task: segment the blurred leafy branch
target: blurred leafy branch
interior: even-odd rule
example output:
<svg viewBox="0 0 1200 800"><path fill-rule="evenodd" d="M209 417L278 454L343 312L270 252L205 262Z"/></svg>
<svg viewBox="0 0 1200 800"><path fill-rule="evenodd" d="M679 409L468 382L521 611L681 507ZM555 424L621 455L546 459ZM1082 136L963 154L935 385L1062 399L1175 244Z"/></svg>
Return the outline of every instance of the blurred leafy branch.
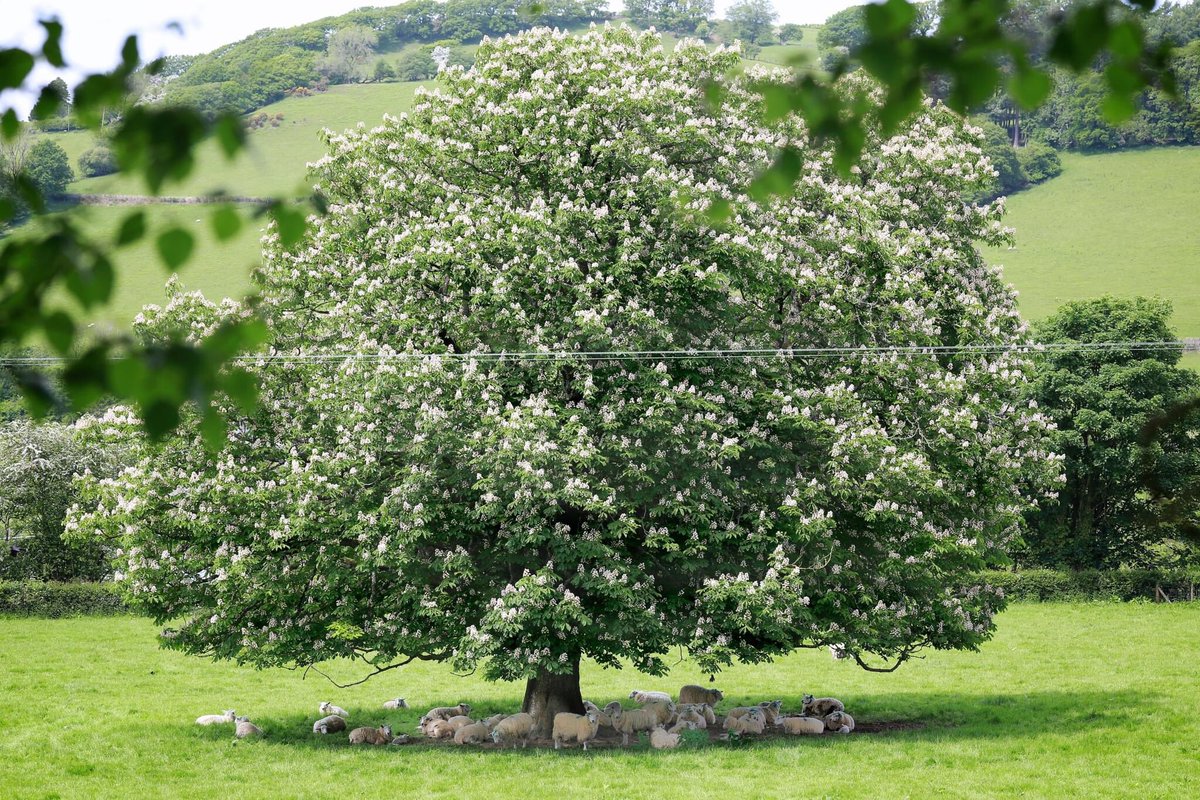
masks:
<svg viewBox="0 0 1200 800"><path fill-rule="evenodd" d="M111 241L87 233L71 213L58 213L27 169L8 170L0 197L0 231L30 215L40 223L0 239L0 349L42 339L66 363L54 382L44 363L2 359L20 387L30 412L39 417L63 401L80 411L106 396L135 406L149 435L157 439L174 429L189 402L202 415L205 438L214 445L223 441L225 428L213 401L221 393L243 408L252 408L256 400L255 382L230 360L265 341L266 330L253 316L229 323L197 342L180 337L164 341L140 342L127 333L85 338L80 329L79 314L110 301L121 250L149 236L145 212L136 209L126 214ZM140 176L152 195L189 176L199 145L214 139L226 157L233 159L247 146L242 120L233 112L209 117L189 107L129 103L139 71L155 76L164 66L161 60L142 66L136 36L126 38L116 69L88 75L74 88L71 111L81 127L98 133L103 128L121 171ZM62 50L63 25L54 19L40 22L46 36L39 52L14 48L0 49L0 91L25 89L38 60L60 69L67 65ZM297 243L305 231L306 208L277 197L251 213L269 215L285 245ZM179 226L158 233L153 244L164 267L173 270L187 263L195 247L194 234ZM59 112L67 102L61 78L41 88L29 118L42 120ZM235 205L221 203L209 213L215 237L224 241L238 234L244 219ZM11 106L0 113L0 140L9 144L23 135L23 124Z"/></svg>

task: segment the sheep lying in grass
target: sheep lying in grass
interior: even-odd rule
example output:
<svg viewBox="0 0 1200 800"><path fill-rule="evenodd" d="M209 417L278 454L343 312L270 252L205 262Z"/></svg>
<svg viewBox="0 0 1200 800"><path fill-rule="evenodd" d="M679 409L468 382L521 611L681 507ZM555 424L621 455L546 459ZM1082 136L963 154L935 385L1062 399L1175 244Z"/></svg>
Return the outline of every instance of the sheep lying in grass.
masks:
<svg viewBox="0 0 1200 800"><path fill-rule="evenodd" d="M422 719L431 721L442 720L446 720L456 716L466 716L470 714L471 706L465 703L461 703L457 705L449 707L437 707L430 710L424 715Z"/></svg>
<svg viewBox="0 0 1200 800"><path fill-rule="evenodd" d="M400 734L392 739L389 744L393 746L399 746L409 744L411 740L407 734Z"/></svg>
<svg viewBox="0 0 1200 800"><path fill-rule="evenodd" d="M673 701L664 701L655 699L648 702L642 708L654 712L659 723L664 725L669 724L677 712L677 707Z"/></svg>
<svg viewBox="0 0 1200 800"><path fill-rule="evenodd" d="M502 713L498 713L481 721L489 728L489 730L493 728L501 721L509 716Z"/></svg>
<svg viewBox="0 0 1200 800"><path fill-rule="evenodd" d="M556 714L553 721L552 736L555 750L560 749L563 741L569 742L574 740L580 742L584 750L588 750L588 742L594 739L599 729L599 721L597 713L590 710L586 715L582 715L566 712Z"/></svg>
<svg viewBox="0 0 1200 800"><path fill-rule="evenodd" d="M826 728L825 721L819 718L799 716L782 717L779 723L785 733L794 735L807 734L814 735L823 734Z"/></svg>
<svg viewBox="0 0 1200 800"><path fill-rule="evenodd" d="M699 716L709 726L716 724L716 715L711 705L706 703L702 704L690 704L679 704L676 709L676 720L683 718L688 712L692 712Z"/></svg>
<svg viewBox="0 0 1200 800"><path fill-rule="evenodd" d="M707 704L714 706L723 700L724 696L722 691L715 689L709 689L696 685L685 685L680 689L679 696L679 704L697 704L695 705Z"/></svg>
<svg viewBox="0 0 1200 800"><path fill-rule="evenodd" d="M236 714L233 709L223 711L223 713L218 715L212 714L198 717L195 724L203 726L218 724L234 723L236 720Z"/></svg>
<svg viewBox="0 0 1200 800"><path fill-rule="evenodd" d="M344 709L328 702L322 702L319 707L319 711L323 714L328 715L335 715L346 719L350 718L348 712Z"/></svg>
<svg viewBox="0 0 1200 800"><path fill-rule="evenodd" d="M776 700L774 701L764 701L756 706L742 707L738 707L730 710L727 717L736 719L746 716L752 711L758 711L762 714L765 724L777 724L781 716L782 700Z"/></svg>
<svg viewBox="0 0 1200 800"><path fill-rule="evenodd" d="M389 745L393 740L391 727L387 725L383 725L378 728L364 727L357 728L350 732L349 737L349 741L351 745L369 744L372 745Z"/></svg>
<svg viewBox="0 0 1200 800"><path fill-rule="evenodd" d="M666 703L672 702L672 699L668 693L657 691L647 691L634 689L630 694L629 697L639 704L644 704L655 701Z"/></svg>
<svg viewBox="0 0 1200 800"><path fill-rule="evenodd" d="M802 714L806 716L821 717L823 718L836 711L844 711L844 705L841 701L831 697L821 698L816 698L812 695L806 693L803 697Z"/></svg>
<svg viewBox="0 0 1200 800"><path fill-rule="evenodd" d="M521 740L522 747L526 747L533 733L534 719L529 713L521 713L503 718L492 730L491 735L493 742L500 744Z"/></svg>
<svg viewBox="0 0 1200 800"><path fill-rule="evenodd" d="M628 745L630 735L642 731L650 731L662 723L655 708L649 707L625 710L618 707L612 714L613 728L622 734L622 745Z"/></svg>
<svg viewBox="0 0 1200 800"><path fill-rule="evenodd" d="M672 731L676 730L686 725L691 725L693 728L706 729L708 724L706 717L698 711L696 706L686 706L681 708L675 719Z"/></svg>
<svg viewBox="0 0 1200 800"><path fill-rule="evenodd" d="M841 710L833 712L825 717L824 724L826 729L835 732L845 734L849 733L854 730L855 724L853 717Z"/></svg>
<svg viewBox="0 0 1200 800"><path fill-rule="evenodd" d="M484 722L477 722L460 727L455 733L453 739L457 745L480 744L490 740L491 734L490 727Z"/></svg>
<svg viewBox="0 0 1200 800"><path fill-rule="evenodd" d="M746 710L745 714L736 717L728 716L725 721L724 726L725 730L731 733L744 734L762 734L766 726L766 715L760 707L753 707Z"/></svg>
<svg viewBox="0 0 1200 800"><path fill-rule="evenodd" d="M247 716L238 716L236 720L235 737L239 739L263 735L263 731L251 722Z"/></svg>
<svg viewBox="0 0 1200 800"><path fill-rule="evenodd" d="M347 729L347 724L345 718L335 715L330 715L316 721L313 725L313 733L326 734L342 732Z"/></svg>
<svg viewBox="0 0 1200 800"><path fill-rule="evenodd" d="M428 723L424 728L424 733L428 738L437 739L452 738L457 729L447 720L435 720Z"/></svg>
<svg viewBox="0 0 1200 800"><path fill-rule="evenodd" d="M453 732L457 732L461 728L475 723L475 720L468 716L462 715L458 715L445 720Z"/></svg>
<svg viewBox="0 0 1200 800"><path fill-rule="evenodd" d="M392 699L384 701L383 708L389 710L397 710L409 708L405 698L400 697Z"/></svg>
<svg viewBox="0 0 1200 800"><path fill-rule="evenodd" d="M695 724L691 722L678 722L669 732L661 726L658 726L651 731L650 738L650 744L655 749L672 749L679 746L681 739L681 730L692 729L696 728Z"/></svg>

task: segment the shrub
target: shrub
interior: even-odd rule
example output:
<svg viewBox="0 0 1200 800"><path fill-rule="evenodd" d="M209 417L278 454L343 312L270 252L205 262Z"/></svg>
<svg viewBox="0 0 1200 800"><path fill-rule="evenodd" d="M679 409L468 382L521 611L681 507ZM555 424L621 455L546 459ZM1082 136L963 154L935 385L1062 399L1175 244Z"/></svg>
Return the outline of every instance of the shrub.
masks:
<svg viewBox="0 0 1200 800"><path fill-rule="evenodd" d="M1030 184L1038 184L1057 176L1062 173L1062 165L1057 151L1048 145L1037 141L1030 141L1016 152L1018 162Z"/></svg>
<svg viewBox="0 0 1200 800"><path fill-rule="evenodd" d="M1185 599L1193 595L1195 584L1200 583L1200 570L1161 570L1137 569L1061 571L1057 570L1036 569L1017 572L987 571L980 573L980 581L1003 589L1008 600L1039 601L1115 601L1151 600L1156 598L1156 588L1160 588L1173 600Z"/></svg>
<svg viewBox="0 0 1200 800"><path fill-rule="evenodd" d="M84 615L110 615L130 613L114 584L98 583L68 583L29 581L0 581L0 614L49 617L53 618Z"/></svg>
<svg viewBox="0 0 1200 800"><path fill-rule="evenodd" d="M118 166L114 155L110 148L103 144L98 144L79 155L78 162L80 174L84 177L95 177L112 174L118 171Z"/></svg>

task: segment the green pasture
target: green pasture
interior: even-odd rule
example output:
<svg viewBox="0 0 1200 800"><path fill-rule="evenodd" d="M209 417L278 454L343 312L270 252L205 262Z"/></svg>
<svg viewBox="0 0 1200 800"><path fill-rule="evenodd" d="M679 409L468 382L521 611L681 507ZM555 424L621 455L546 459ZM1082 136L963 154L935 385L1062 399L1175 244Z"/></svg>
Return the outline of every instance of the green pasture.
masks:
<svg viewBox="0 0 1200 800"><path fill-rule="evenodd" d="M1006 224L1016 230L1016 249L998 248L985 252L991 263L1002 265L1006 276L1019 289L1021 310L1031 319L1043 319L1065 302L1111 294L1119 296L1157 295L1173 301L1175 325L1180 336L1200 337L1200 147L1162 148L1094 155L1062 154L1064 173L1059 177L1009 198Z"/></svg>
<svg viewBox="0 0 1200 800"><path fill-rule="evenodd" d="M891 732L774 740L734 746L719 743L671 752L650 751L645 743L627 750L501 751L448 747L351 748L342 737L316 737L310 732L320 700L329 700L350 710L353 724L390 724L408 733L429 706L467 701L483 714L516 709L524 687L452 675L447 667L419 663L378 676L362 686L340 691L317 675L278 669L258 671L159 650L151 623L138 618L0 619L0 695L9 723L0 743L0 797L53 798L327 797L331 796L697 798L889 797L1179 798L1200 796L1200 686L1195 677L1200 654L1200 604L1018 604L1001 616L997 636L977 653L931 653L891 674L869 674L822 651L804 651L773 664L737 667L716 676L727 697L723 707L777 697L794 710L805 692L838 696L861 724L892 723ZM584 695L598 702L626 697L631 688L671 690L708 679L684 660L664 679L585 665ZM263 741L234 742L229 727L198 728L193 718L230 707L247 714L268 734ZM342 662L328 668L342 682L361 676L361 668ZM398 694L409 698L412 710L386 713L380 703Z"/></svg>

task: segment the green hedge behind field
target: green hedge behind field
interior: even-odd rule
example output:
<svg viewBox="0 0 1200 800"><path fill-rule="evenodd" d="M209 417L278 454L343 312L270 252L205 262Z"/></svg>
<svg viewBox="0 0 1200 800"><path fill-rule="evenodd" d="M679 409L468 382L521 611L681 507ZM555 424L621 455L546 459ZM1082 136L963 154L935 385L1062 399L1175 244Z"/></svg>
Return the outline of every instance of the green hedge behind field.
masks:
<svg viewBox="0 0 1200 800"><path fill-rule="evenodd" d="M1048 570L1027 570L1018 572L986 571L981 574L982 581L1003 588L1008 599L1015 601L1090 600L1104 600L1127 601L1141 599L1156 600L1156 588L1160 588L1172 601L1188 600L1200 586L1200 571L1171 571L1140 569L1086 570L1076 572Z"/></svg>
<svg viewBox="0 0 1200 800"><path fill-rule="evenodd" d="M97 583L67 583L32 581L0 581L0 615L7 614L28 616L57 617L88 615L109 615L131 613L113 584Z"/></svg>

